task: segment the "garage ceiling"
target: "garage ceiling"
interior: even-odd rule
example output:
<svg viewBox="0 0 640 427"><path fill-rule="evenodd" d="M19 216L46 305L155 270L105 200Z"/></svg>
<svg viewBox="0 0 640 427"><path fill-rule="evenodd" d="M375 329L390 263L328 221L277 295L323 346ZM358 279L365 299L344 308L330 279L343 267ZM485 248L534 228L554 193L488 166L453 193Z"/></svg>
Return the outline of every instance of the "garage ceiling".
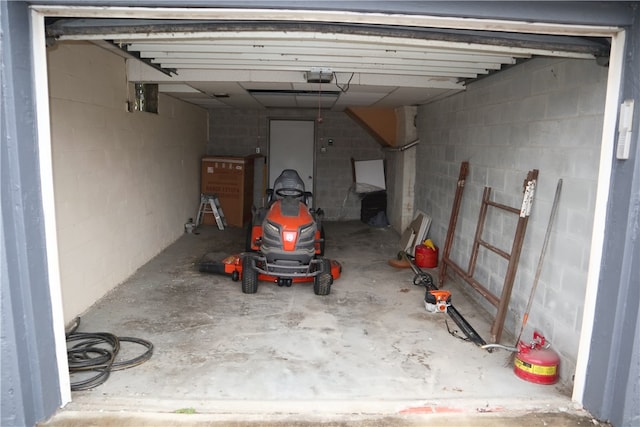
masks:
<svg viewBox="0 0 640 427"><path fill-rule="evenodd" d="M341 111L348 107L377 107L394 108L399 106L425 104L464 89L466 83L537 55L557 55L590 58L608 55L608 46L604 41L586 38L447 29L323 23L277 22L251 22L75 18L52 20L47 24L47 36L53 40L88 40L115 51L127 58L128 80L135 82L158 83L161 92L207 108L320 108Z"/></svg>

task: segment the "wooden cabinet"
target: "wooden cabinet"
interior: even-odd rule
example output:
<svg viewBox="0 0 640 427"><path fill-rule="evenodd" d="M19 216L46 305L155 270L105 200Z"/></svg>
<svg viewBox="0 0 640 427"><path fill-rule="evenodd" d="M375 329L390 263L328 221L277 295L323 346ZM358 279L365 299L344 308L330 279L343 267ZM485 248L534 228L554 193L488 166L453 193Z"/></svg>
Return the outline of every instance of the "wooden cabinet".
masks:
<svg viewBox="0 0 640 427"><path fill-rule="evenodd" d="M217 195L228 225L241 227L251 219L251 211L253 199L254 165L255 156L243 157L213 156L206 156L202 158L201 171L201 193ZM212 214L206 214L202 223L209 224L215 224L215 219Z"/></svg>

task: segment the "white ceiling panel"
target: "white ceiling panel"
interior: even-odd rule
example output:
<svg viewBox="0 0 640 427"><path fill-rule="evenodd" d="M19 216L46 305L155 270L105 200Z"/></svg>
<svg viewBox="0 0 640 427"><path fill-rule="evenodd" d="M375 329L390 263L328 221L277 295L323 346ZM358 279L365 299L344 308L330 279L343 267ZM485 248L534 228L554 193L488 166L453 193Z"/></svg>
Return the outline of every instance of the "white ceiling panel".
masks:
<svg viewBox="0 0 640 427"><path fill-rule="evenodd" d="M260 105L264 107L281 108L296 108L297 104L295 96L260 94L262 95L254 95L254 97Z"/></svg>
<svg viewBox="0 0 640 427"><path fill-rule="evenodd" d="M227 105L215 99L207 98L194 98L190 97L180 96L174 93L175 94L167 94L171 96L177 97L187 102L207 108L221 108L228 107Z"/></svg>
<svg viewBox="0 0 640 427"><path fill-rule="evenodd" d="M379 107L393 107L399 104L397 102L407 102L407 105L420 105L435 99L439 99L443 95L452 92L451 90L447 89L425 88L410 88L402 87L392 91L373 105Z"/></svg>
<svg viewBox="0 0 640 427"><path fill-rule="evenodd" d="M389 92L393 92L390 90L383 92L384 91L372 92L352 92L350 91L341 95L339 101L338 100L339 105L343 105L347 106L352 105L356 106L363 105L369 105L373 106L379 101L383 99L388 96Z"/></svg>
<svg viewBox="0 0 640 427"><path fill-rule="evenodd" d="M281 82L240 82L239 84L246 90L294 90L292 83Z"/></svg>
<svg viewBox="0 0 640 427"><path fill-rule="evenodd" d="M207 96L188 84L179 83L177 84L159 84L159 91L166 93L174 93L191 94L193 97L198 95Z"/></svg>
<svg viewBox="0 0 640 427"><path fill-rule="evenodd" d="M328 109L332 108L339 96L321 96L319 97L311 95L305 96L299 95L295 96L296 103L299 108L311 108Z"/></svg>

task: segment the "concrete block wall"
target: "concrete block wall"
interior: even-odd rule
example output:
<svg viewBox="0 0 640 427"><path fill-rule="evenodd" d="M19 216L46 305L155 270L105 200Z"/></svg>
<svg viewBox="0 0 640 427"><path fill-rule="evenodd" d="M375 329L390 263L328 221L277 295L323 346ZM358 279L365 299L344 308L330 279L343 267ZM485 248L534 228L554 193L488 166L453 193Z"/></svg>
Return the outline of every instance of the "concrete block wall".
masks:
<svg viewBox="0 0 640 427"><path fill-rule="evenodd" d="M571 383L576 361L581 324L598 172L607 70L591 60L537 58L468 85L465 92L419 108L418 120L420 143L417 150L416 207L433 217L430 235L439 247L444 244L461 161L470 161L470 167L451 257L466 270L477 223L483 188L492 187L492 200L520 208L522 200L522 184L528 170L539 169L539 180L507 317L506 330L518 333L533 282L558 179L563 178L563 187L558 212L524 338L530 341L534 327L543 333L561 355L561 380ZM483 239L510 252L517 218L512 214L505 215L490 208ZM486 250L481 250L475 277L496 295L500 294L506 269L506 260ZM496 310L470 287L469 294L494 315ZM503 344L514 344L504 339Z"/></svg>
<svg viewBox="0 0 640 427"><path fill-rule="evenodd" d="M200 158L206 151L208 117L206 110L160 95L158 114L126 112L127 88L124 59L95 45L78 42L57 43L48 50L54 184L64 315L67 322L80 314L182 234L185 221L197 213L199 198Z"/></svg>
<svg viewBox="0 0 640 427"><path fill-rule="evenodd" d="M351 158L358 160L382 159L386 156L380 144L361 127L344 113L326 111L321 113L323 120L321 124L316 123L316 155L315 205L325 210L325 220L344 220L360 218L360 198L350 191L352 184L352 173ZM263 154L268 155L268 119L294 119L317 120L317 110L307 109L285 109L255 110L217 109L210 112L209 128L210 138L207 148L207 154L220 155L247 156L254 153L257 145ZM256 177L256 184L255 188L262 188L261 177ZM260 195L254 195L254 202L260 201ZM328 138L334 139L333 145L328 145ZM322 152L323 145L327 151Z"/></svg>

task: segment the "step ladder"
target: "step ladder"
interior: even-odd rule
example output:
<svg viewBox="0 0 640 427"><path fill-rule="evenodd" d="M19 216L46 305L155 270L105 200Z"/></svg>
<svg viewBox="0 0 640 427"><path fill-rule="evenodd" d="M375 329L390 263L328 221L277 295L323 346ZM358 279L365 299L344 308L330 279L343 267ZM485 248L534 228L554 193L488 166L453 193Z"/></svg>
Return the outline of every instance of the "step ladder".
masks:
<svg viewBox="0 0 640 427"><path fill-rule="evenodd" d="M196 221L196 228L202 224L205 214L210 213L214 215L217 225L220 230L224 230L224 229L227 224L227 222L220 204L219 197L215 194L207 194L201 193L201 198L200 205L197 216Z"/></svg>

